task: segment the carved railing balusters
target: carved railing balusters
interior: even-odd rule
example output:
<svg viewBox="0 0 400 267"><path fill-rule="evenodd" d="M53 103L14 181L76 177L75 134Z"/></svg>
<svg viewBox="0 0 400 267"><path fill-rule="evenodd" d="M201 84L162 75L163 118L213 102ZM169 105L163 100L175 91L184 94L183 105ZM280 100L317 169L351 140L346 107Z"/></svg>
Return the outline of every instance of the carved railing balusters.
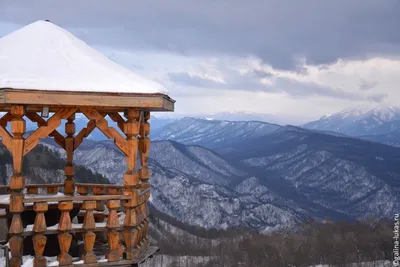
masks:
<svg viewBox="0 0 400 267"><path fill-rule="evenodd" d="M61 201L58 205L60 212L61 210L61 215L58 229L60 233L58 235L58 240L60 248L61 253L57 257L60 266L72 264L72 257L68 254L71 244L72 236L69 232L72 228L72 226L69 212L73 209L73 201Z"/></svg>
<svg viewBox="0 0 400 267"><path fill-rule="evenodd" d="M76 134L74 121L76 108L64 107L60 108L47 120L43 119L37 112L29 108L26 114L23 106L14 106L0 120L0 131L1 141L12 154L14 166L14 170L9 187L3 186L2 190L7 190L10 194L10 211L12 215L9 232L10 236L9 242L11 254L10 267L21 267L23 236L33 235L33 243L35 252L34 267L46 266L46 260L43 254L47 241L46 234L57 234L61 253L57 257L60 266L72 265L72 258L69 254L73 233L77 233L77 237L82 236L85 251L82 257L84 264L96 264L101 265L97 260L93 250L96 238L101 238L103 234L107 235L109 250L106 257L109 262L117 262L121 260L125 249L125 260L135 260L149 247L147 235L149 222L148 217L149 213L147 202L150 196L150 192L148 159L150 146L150 140L148 136L150 132L149 120L150 112L133 109L126 109L123 117L116 111L104 111L91 107L84 107L80 108L83 114L87 116L89 120L86 127ZM109 138L114 140L116 145L126 157L127 168L125 173L123 186L110 185L80 184L74 182L74 176L73 153L83 141L96 127ZM65 180L63 184L43 185L25 185L24 179L22 175L22 162L23 156L32 150L38 144L39 138L54 137L55 142L66 151ZM58 203L58 207L61 212L58 228L46 228L45 213L49 208L49 203ZM21 214L25 209L25 205L33 205L33 209L36 213L35 222L32 228L23 229ZM70 215L74 203L80 205L82 211L79 215L82 226L72 225ZM24 116L37 123L38 129L24 140L25 128ZM25 200L23 192L25 187L27 194L37 195L46 192L54 195L63 190L65 196L60 195L44 197L36 196L28 196ZM63 119L67 120L65 127L65 137L58 132L57 128ZM119 216L121 201L122 200L125 214L123 225L120 225ZM108 115L119 126L115 128L110 126L104 117ZM7 130L7 122L11 122L11 132ZM124 240L125 248L121 242L121 233ZM108 210L108 216L105 210L105 203ZM103 223L106 216L108 221ZM136 166L139 161L141 166Z"/></svg>
<svg viewBox="0 0 400 267"><path fill-rule="evenodd" d="M28 187L27 190L27 194L38 194L39 192L39 188L37 187Z"/></svg>
<svg viewBox="0 0 400 267"><path fill-rule="evenodd" d="M82 209L86 211L82 228L85 229L85 234L84 232L83 236L85 251L83 257L84 263L95 263L96 261L96 257L93 251L96 235L93 231L94 229L95 231L96 226L94 218L93 211L96 207L96 201L84 201L82 205Z"/></svg>
<svg viewBox="0 0 400 267"><path fill-rule="evenodd" d="M58 187L47 187L47 194L57 194L58 192Z"/></svg>
<svg viewBox="0 0 400 267"><path fill-rule="evenodd" d="M107 227L108 228L107 239L108 237L109 250L106 256L108 261L111 262L119 261L121 256L120 251L120 233L115 229L119 227L119 220L118 216L117 211L120 207L120 200L108 200L107 203L107 207L109 211L106 228Z"/></svg>
<svg viewBox="0 0 400 267"><path fill-rule="evenodd" d="M46 226L46 222L44 213L48 210L48 203L46 202L37 202L39 203L34 203L34 209L36 213L36 215L33 230L36 233L33 238L33 242L35 253L34 263L34 267L45 267L46 265L46 260L43 254L47 239L47 237L43 234L45 233L47 228Z"/></svg>

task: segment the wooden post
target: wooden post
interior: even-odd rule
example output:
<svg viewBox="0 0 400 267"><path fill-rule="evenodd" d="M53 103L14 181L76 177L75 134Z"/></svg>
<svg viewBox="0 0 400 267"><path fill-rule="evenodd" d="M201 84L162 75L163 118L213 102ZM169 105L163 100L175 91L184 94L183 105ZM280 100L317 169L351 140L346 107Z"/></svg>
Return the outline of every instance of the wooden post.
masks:
<svg viewBox="0 0 400 267"><path fill-rule="evenodd" d="M150 139L147 137L150 133L150 126L149 122L150 116L150 112L144 110L142 116L143 120L140 124L140 139L139 143L140 161L141 166L139 170L139 177L142 184L141 188L144 190L148 188L150 191L150 186L149 182L150 176L150 170L148 166L148 159L150 148ZM141 200L140 212L141 216L141 220L139 239L140 237L141 248L146 249L148 246L147 232L148 226L148 220L144 220L148 217L147 208L147 202L148 198L146 198L147 194L146 193Z"/></svg>
<svg viewBox="0 0 400 267"><path fill-rule="evenodd" d="M25 184L24 178L22 174L22 169L24 146L25 141L23 135L26 130L25 120L22 118L25 113L24 106L11 106L11 113L14 117L11 122L11 129L13 136L11 143L11 152L13 159L13 174L10 180L10 188L12 191L10 197L10 212L13 213L12 221L9 230L9 234L12 236L9 241L12 256L10 260L10 267L20 267L22 259L23 239L21 235L23 231L23 226L21 217L21 213L24 211L23 196L23 191Z"/></svg>
<svg viewBox="0 0 400 267"><path fill-rule="evenodd" d="M150 125L148 121L150 118L150 112L144 111L143 112L143 121L140 125L140 139L139 143L140 161L141 166L139 170L139 177L142 183L147 184L148 184L148 180L150 179L150 171L148 167L148 158L150 147L150 139L147 137L150 133Z"/></svg>
<svg viewBox="0 0 400 267"><path fill-rule="evenodd" d="M96 257L93 251L96 235L93 231L96 227L95 221L94 218L93 211L96 207L96 201L84 201L81 209L86 210L86 211L82 228L86 230L83 236L85 251L83 255L83 259L85 264L91 263L95 263L96 261Z"/></svg>
<svg viewBox="0 0 400 267"><path fill-rule="evenodd" d="M130 200L124 202L125 211L124 228L124 237L126 248L126 254L128 261L139 256L138 248L136 246L138 243L138 230L135 228L138 224L136 209L135 209L138 205L138 186L139 176L136 171L136 167L138 148L138 141L137 137L139 133L139 119L140 111L133 109L127 109L124 114L127 120L124 124L124 130L128 147L128 154L126 157L127 170L124 175L124 185L125 189L124 194L127 194L131 196Z"/></svg>
<svg viewBox="0 0 400 267"><path fill-rule="evenodd" d="M60 212L61 210L61 215L58 229L60 232L58 235L58 240L60 248L61 253L57 257L60 266L67 265L72 265L72 257L68 254L70 247L72 239L72 235L67 232L72 229L72 226L69 212L73 209L73 201L63 201L58 204Z"/></svg>
<svg viewBox="0 0 400 267"><path fill-rule="evenodd" d="M34 250L35 250L34 267L45 267L46 265L46 260L43 254L47 239L47 238L44 234L47 228L44 214L48 209L48 203L46 202L39 202L34 204L34 209L36 213L36 215L33 230L36 233L33 238Z"/></svg>
<svg viewBox="0 0 400 267"><path fill-rule="evenodd" d="M65 173L66 178L64 184L64 194L69 195L73 195L75 191L74 182L74 166L73 162L74 144L75 125L74 121L75 117L75 114L74 114L69 117L68 116L67 122L65 126L65 134L66 132L67 136L65 139L66 160Z"/></svg>

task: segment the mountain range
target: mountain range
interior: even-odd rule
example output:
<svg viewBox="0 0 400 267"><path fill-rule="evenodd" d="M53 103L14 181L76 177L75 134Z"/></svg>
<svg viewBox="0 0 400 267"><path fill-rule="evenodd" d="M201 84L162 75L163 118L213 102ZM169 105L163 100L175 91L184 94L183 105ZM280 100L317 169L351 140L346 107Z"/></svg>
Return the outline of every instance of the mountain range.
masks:
<svg viewBox="0 0 400 267"><path fill-rule="evenodd" d="M350 112L353 120L358 116L369 122L376 122L375 126L363 127L366 132L378 134L350 136L350 132L343 131L338 133L337 129L350 129L351 127L328 126L326 118L322 117L320 127L316 121L312 124L315 130L292 126L283 126L257 121L224 121L194 118L184 118L167 122L160 118L158 126L152 128L152 140L149 162L152 173L151 183L152 189L151 203L153 208L184 223L209 229L250 228L263 232L267 232L284 227L293 227L298 223L307 219L355 220L370 217L388 217L399 210L400 172L400 157L399 148L379 143L373 139L383 135L393 138L390 134L396 132L396 109L390 108L388 113L379 110L362 112ZM121 183L125 167L125 158L110 140L87 139L75 153L75 162L85 172L77 173L78 180L110 181L112 183ZM29 161L29 173L37 173L37 178L28 178L33 182L63 181L62 171L65 155L50 139L43 139L37 153L47 155L38 161ZM11 161L7 161L8 156L2 156L2 183L7 183ZM339 115L331 115L330 123L347 124L338 119ZM389 133L376 130L390 124ZM342 112L343 121L351 116ZM51 168L45 166L60 166Z"/></svg>
<svg viewBox="0 0 400 267"><path fill-rule="evenodd" d="M183 136L175 136L178 130L170 131L171 135L164 135L170 139L176 138L183 143L172 140L152 141L149 162L152 172L152 194L151 203L158 210L187 224L220 229L231 227L242 228L252 228L264 232L283 227L290 227L307 218L341 220L354 220L372 216L381 218L389 216L399 209L400 169L400 154L398 148L361 139L315 131L292 126L280 126L256 122L228 122L187 118L173 122L160 132L165 134L167 129L189 129ZM105 176L113 183L121 183L124 171L125 158L110 141L96 141L88 140L76 151L75 162ZM54 151L60 151L47 139L46 146ZM261 129L262 134L258 131L235 131L235 129ZM208 138L215 135L219 138Z"/></svg>
<svg viewBox="0 0 400 267"><path fill-rule="evenodd" d="M266 135L280 128L282 126L259 121L228 121L210 120L186 117L165 125L152 131L152 140L173 140L184 144L199 145L211 148L226 146L233 143L242 141L249 139Z"/></svg>
<svg viewBox="0 0 400 267"><path fill-rule="evenodd" d="M337 132L353 136L358 136L383 134L400 128L400 107L396 106L391 106L381 105L373 108L365 106L360 106L346 109L334 114L324 116L318 120L307 123L303 126L304 128L325 131Z"/></svg>

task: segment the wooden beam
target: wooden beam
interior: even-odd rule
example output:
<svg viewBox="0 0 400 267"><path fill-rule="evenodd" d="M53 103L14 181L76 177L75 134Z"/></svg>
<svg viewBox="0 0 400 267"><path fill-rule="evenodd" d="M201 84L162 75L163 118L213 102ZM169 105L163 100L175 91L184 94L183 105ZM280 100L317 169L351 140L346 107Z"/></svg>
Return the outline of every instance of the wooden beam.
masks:
<svg viewBox="0 0 400 267"><path fill-rule="evenodd" d="M0 125L4 127L6 127L8 122L11 122L14 117L10 112L7 112L0 120Z"/></svg>
<svg viewBox="0 0 400 267"><path fill-rule="evenodd" d="M122 118L118 112L109 112L108 115L113 121L117 123L118 127L122 130L120 131L124 131L124 125L126 121Z"/></svg>
<svg viewBox="0 0 400 267"><path fill-rule="evenodd" d="M13 137L12 136L7 130L4 126L1 125L0 128L0 134L1 140L5 147L11 152L12 146L12 141Z"/></svg>
<svg viewBox="0 0 400 267"><path fill-rule="evenodd" d="M87 127L84 128L75 136L74 141L74 150L76 150L83 141L84 138L88 137L91 133L96 127L96 125L95 120L91 120L87 123Z"/></svg>
<svg viewBox="0 0 400 267"><path fill-rule="evenodd" d="M51 202L72 201L93 201L114 200L129 200L130 198L129 196L123 195L93 195L89 196L71 196L51 197L46 197L40 198L36 197L32 198L25 198L22 203L26 203L47 202Z"/></svg>
<svg viewBox="0 0 400 267"><path fill-rule="evenodd" d="M76 112L77 109L73 108L63 108L65 109L61 109L57 112L49 119L48 120L46 125L45 126L41 126L28 137L25 142L24 155L28 153L38 144L39 140L39 139L44 138L46 137L56 129L60 124L62 119L66 119Z"/></svg>
<svg viewBox="0 0 400 267"><path fill-rule="evenodd" d="M117 147L126 155L128 154L128 150L127 143L123 136L114 128L113 127L109 127L108 124L107 120L97 111L93 108L80 108L81 112L90 120L94 120L97 128L106 136L110 139L114 139L114 142Z"/></svg>
<svg viewBox="0 0 400 267"><path fill-rule="evenodd" d="M31 121L37 123L39 128L40 127L43 126L47 126L47 121L45 120L35 112L28 112L26 115ZM62 148L65 149L65 139L63 135L56 130L55 130L48 135L54 137L54 141Z"/></svg>
<svg viewBox="0 0 400 267"><path fill-rule="evenodd" d="M127 93L92 92L81 92L38 90L33 90L4 88L0 90L0 103L9 104L39 105L46 106L65 106L78 107L85 106L112 107L135 108L163 111L173 111L175 101L166 95L162 94L149 94Z"/></svg>

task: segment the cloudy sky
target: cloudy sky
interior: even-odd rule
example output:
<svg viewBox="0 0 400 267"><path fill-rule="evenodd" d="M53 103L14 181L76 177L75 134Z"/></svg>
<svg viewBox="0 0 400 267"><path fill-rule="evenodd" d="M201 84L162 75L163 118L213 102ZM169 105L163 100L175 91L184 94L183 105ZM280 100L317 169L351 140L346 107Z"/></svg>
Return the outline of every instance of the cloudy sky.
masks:
<svg viewBox="0 0 400 267"><path fill-rule="evenodd" d="M333 1L313 0L235 0L193 1L189 0L107 1L14 1L1 0L0 5L0 37L38 19L48 19L71 32L115 61L147 77L158 81L168 89L171 96L177 100L176 113L188 115L235 111L274 114L281 119L281 123L301 123L351 106L368 105L400 104L400 0L337 0Z"/></svg>

